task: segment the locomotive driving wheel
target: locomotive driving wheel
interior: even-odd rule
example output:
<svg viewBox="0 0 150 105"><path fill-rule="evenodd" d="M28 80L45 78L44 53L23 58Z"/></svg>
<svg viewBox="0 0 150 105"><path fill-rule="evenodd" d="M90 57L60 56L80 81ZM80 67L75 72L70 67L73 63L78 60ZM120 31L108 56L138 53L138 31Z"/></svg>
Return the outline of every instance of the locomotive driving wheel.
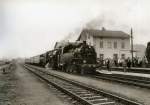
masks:
<svg viewBox="0 0 150 105"><path fill-rule="evenodd" d="M69 63L67 66L66 64L66 72L70 73L70 72L71 67Z"/></svg>
<svg viewBox="0 0 150 105"><path fill-rule="evenodd" d="M81 66L80 65L75 65L75 64L73 64L69 66L66 72L73 73L73 74L81 74ZM83 74L85 73L82 71ZM84 70L84 69L83 69Z"/></svg>
<svg viewBox="0 0 150 105"><path fill-rule="evenodd" d="M67 70L67 65L65 63L62 67L62 71L64 72L68 72L67 71L66 68Z"/></svg>
<svg viewBox="0 0 150 105"><path fill-rule="evenodd" d="M69 65L69 73L72 73L73 72L72 65Z"/></svg>
<svg viewBox="0 0 150 105"><path fill-rule="evenodd" d="M82 75L84 75L85 72L83 68L81 68L80 73Z"/></svg>
<svg viewBox="0 0 150 105"><path fill-rule="evenodd" d="M74 64L72 66L71 64L70 71L72 73L77 73L78 71L78 66Z"/></svg>

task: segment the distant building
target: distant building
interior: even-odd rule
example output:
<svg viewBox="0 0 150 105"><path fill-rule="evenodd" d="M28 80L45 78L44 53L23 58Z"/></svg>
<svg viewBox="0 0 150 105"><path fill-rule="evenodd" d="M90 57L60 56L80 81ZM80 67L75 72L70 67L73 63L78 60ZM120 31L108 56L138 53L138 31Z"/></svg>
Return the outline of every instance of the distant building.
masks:
<svg viewBox="0 0 150 105"><path fill-rule="evenodd" d="M101 29L103 30L87 29L83 29L81 33L80 34L80 35L77 40L80 41L86 41L89 45L94 46L95 49L97 53L97 57L101 59L110 58L114 59L123 58L131 57L131 53L130 50L131 52L130 41L130 35L121 31L113 31L107 30L104 28Z"/></svg>
<svg viewBox="0 0 150 105"><path fill-rule="evenodd" d="M135 53L135 57L138 57L143 58L145 55L146 46L141 44L136 44L135 46L134 44L134 49L136 52Z"/></svg>

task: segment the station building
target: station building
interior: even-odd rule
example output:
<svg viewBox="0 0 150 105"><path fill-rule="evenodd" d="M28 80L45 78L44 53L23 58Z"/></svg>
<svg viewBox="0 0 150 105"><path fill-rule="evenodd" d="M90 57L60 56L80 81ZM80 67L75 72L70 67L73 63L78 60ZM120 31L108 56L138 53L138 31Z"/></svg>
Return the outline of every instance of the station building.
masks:
<svg viewBox="0 0 150 105"><path fill-rule="evenodd" d="M97 53L97 58L104 59L109 58L113 59L117 59L131 57L131 52L130 39L130 35L124 32L120 31L115 31L107 30L104 28L101 29L103 30L89 29L83 29L78 38L77 41L86 41L89 45L94 46L95 49Z"/></svg>

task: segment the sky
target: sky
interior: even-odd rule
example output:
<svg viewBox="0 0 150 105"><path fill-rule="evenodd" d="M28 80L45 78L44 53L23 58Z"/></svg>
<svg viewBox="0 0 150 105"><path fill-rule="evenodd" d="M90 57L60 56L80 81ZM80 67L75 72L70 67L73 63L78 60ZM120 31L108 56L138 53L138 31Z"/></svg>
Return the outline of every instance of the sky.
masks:
<svg viewBox="0 0 150 105"><path fill-rule="evenodd" d="M52 49L53 49L56 41L67 40L74 41L79 35L79 34L83 28L87 28L100 29L104 27L109 30L118 30L123 31L129 34L131 27L133 28L134 42L136 44L142 44L146 45L149 40L150 36L149 23L150 25L150 5L149 7L150 1L148 0L0 0L0 58L28 57L40 54Z"/></svg>

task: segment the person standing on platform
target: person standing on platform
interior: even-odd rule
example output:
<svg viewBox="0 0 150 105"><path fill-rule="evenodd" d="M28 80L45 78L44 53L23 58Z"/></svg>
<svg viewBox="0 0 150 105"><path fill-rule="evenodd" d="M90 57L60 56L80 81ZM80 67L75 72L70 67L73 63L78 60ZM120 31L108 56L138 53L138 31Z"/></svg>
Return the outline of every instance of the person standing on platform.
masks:
<svg viewBox="0 0 150 105"><path fill-rule="evenodd" d="M108 72L109 70L110 72L110 61L111 60L107 59L107 63L106 64Z"/></svg>
<svg viewBox="0 0 150 105"><path fill-rule="evenodd" d="M131 61L129 57L127 60L127 67L130 68L131 66Z"/></svg>
<svg viewBox="0 0 150 105"><path fill-rule="evenodd" d="M126 59L124 59L123 62L123 71L126 72L126 71L127 67L126 69L127 65Z"/></svg>
<svg viewBox="0 0 150 105"><path fill-rule="evenodd" d="M5 68L2 69L4 75L6 72Z"/></svg>

